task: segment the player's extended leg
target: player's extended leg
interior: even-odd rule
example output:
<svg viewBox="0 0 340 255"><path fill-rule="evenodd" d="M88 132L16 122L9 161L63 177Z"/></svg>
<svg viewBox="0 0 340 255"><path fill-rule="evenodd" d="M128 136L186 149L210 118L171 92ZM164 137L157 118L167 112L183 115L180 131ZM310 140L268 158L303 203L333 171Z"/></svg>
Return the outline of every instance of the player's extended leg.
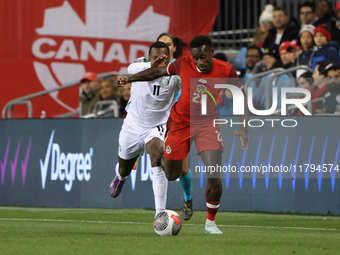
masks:
<svg viewBox="0 0 340 255"><path fill-rule="evenodd" d="M181 121L177 122L173 122L172 118L172 123L165 142L165 148L164 153L162 159L162 168L166 175L167 179L171 181L175 180L180 177L183 172L183 165L184 167L184 178L186 182L189 178L189 183L186 183L183 188L184 194L189 188L189 192L191 192L191 179L188 166L188 153L190 149L191 144L190 135L190 125L182 125ZM189 220L193 212L188 216L182 213L182 219Z"/></svg>
<svg viewBox="0 0 340 255"><path fill-rule="evenodd" d="M168 181L166 178L165 174L161 167L161 159L163 154L164 146L164 142L158 138L154 138L146 144L146 149L151 159L151 167L153 178L152 184L154 195L156 215L162 211L164 211L166 208L167 193Z"/></svg>
<svg viewBox="0 0 340 255"><path fill-rule="evenodd" d="M139 155L141 155L144 151L144 144L140 142L140 134L141 136L140 130L135 128L127 123L125 119L120 132L118 141L119 145L118 148L118 152L119 160L115 170L116 171L116 175L110 185L110 195L114 198L119 195L126 180L126 178L131 172Z"/></svg>
<svg viewBox="0 0 340 255"><path fill-rule="evenodd" d="M219 172L209 173L207 171L208 183L206 193L207 214L207 218L205 226L205 232L211 234L224 234L217 227L215 223L215 219L219 206L222 193L222 186ZM222 159L222 152L218 150L207 150L200 153L202 159L206 167L211 166L221 165Z"/></svg>
<svg viewBox="0 0 340 255"><path fill-rule="evenodd" d="M128 160L125 160L119 157L119 161L118 166L119 164L118 172L116 169L116 174L122 179L126 179L127 176L130 175L131 172L133 168L135 163L139 156L137 156L133 158Z"/></svg>
<svg viewBox="0 0 340 255"><path fill-rule="evenodd" d="M119 163L116 164L116 175L114 179L112 181L110 185L110 194L113 198L118 197L121 191L127 177L131 172L138 157L139 156L137 156L133 158L128 160L125 160L119 157Z"/></svg>
<svg viewBox="0 0 340 255"><path fill-rule="evenodd" d="M187 221L191 218L193 214L192 201L191 188L192 190L191 174L188 163L189 155L189 153L183 161L182 170L181 176L179 177L183 191L184 197L184 204L182 208L182 218Z"/></svg>

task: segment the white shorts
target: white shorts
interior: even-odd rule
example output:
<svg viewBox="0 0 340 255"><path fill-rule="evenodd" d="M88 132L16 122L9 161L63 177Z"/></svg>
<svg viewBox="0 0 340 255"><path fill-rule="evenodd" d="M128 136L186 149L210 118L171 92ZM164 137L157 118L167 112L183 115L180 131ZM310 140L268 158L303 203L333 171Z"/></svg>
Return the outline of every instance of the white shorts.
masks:
<svg viewBox="0 0 340 255"><path fill-rule="evenodd" d="M166 132L166 124L164 124L146 129L147 128L141 128L134 126L130 125L125 119L119 135L119 142L118 153L119 157L125 160L131 159L143 154L145 150L145 146L148 142L154 138L157 138L164 141L164 137Z"/></svg>

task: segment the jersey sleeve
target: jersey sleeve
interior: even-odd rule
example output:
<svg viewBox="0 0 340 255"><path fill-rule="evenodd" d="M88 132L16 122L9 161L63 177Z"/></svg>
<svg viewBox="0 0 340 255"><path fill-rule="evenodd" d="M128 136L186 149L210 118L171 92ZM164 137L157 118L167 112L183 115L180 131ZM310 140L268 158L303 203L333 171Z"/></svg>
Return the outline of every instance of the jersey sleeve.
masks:
<svg viewBox="0 0 340 255"><path fill-rule="evenodd" d="M179 75L175 75L175 77L177 84L177 86L180 90L182 87L182 80Z"/></svg>
<svg viewBox="0 0 340 255"><path fill-rule="evenodd" d="M234 68L232 66L228 77L228 84L231 84L236 86L242 90L243 89L243 85L240 80L239 77L236 72Z"/></svg>
<svg viewBox="0 0 340 255"><path fill-rule="evenodd" d="M137 63L133 63L129 65L127 69L129 75L130 74L132 75L138 73L149 68L151 68L151 62L135 62Z"/></svg>
<svg viewBox="0 0 340 255"><path fill-rule="evenodd" d="M182 59L182 57L173 62L168 64L168 65L166 70L168 75L179 75L181 67Z"/></svg>

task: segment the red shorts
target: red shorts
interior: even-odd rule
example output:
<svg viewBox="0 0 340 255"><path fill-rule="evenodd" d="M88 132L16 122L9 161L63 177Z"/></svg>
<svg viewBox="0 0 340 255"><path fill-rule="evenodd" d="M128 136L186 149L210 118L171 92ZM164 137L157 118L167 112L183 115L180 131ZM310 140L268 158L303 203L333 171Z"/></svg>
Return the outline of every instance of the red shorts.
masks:
<svg viewBox="0 0 340 255"><path fill-rule="evenodd" d="M203 151L210 150L217 150L224 151L223 145L223 141L219 127L220 126L213 127L213 125L210 127L190 127L190 122L177 121L170 117L167 126L169 127L169 131L165 139L164 158L168 160L180 160L185 158L189 152L192 141L194 141L197 149L197 154L199 154Z"/></svg>

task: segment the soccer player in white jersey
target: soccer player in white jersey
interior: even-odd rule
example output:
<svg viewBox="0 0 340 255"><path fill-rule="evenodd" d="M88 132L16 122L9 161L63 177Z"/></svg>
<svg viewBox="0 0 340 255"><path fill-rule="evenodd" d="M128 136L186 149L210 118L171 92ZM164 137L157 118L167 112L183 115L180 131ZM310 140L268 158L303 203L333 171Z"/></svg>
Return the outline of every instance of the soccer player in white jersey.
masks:
<svg viewBox="0 0 340 255"><path fill-rule="evenodd" d="M191 170L190 172L188 161L189 163L189 153L183 161L182 172L179 178L183 191L184 203L182 209L182 218L187 221L191 218L193 214L193 210L192 195L191 193L192 189ZM189 50L188 44L184 42L181 38L175 37L168 33L163 33L158 36L157 41L161 41L167 44L169 48L170 52L170 63L174 62L178 58L182 57L182 54L186 47ZM181 94L181 89L176 97L176 101L178 100ZM169 125L167 128L169 129Z"/></svg>
<svg viewBox="0 0 340 255"><path fill-rule="evenodd" d="M113 198L117 197L120 193L128 175L129 175L138 157L143 154L145 149L150 156L153 179L152 183L155 201L156 215L165 209L166 205L167 191L167 180L161 166L161 159L164 149L164 138L166 131L166 125L170 112L172 106L176 100L176 96L181 88L181 79L177 76L165 76L151 81L143 82L136 82L132 83L131 92L131 96L126 108L127 114L122 127L119 137L119 162L116 166L116 175L110 185L110 193ZM155 42L150 46L149 53L149 62L141 63L143 59L138 60L139 63L132 63L128 68L128 74L134 74L149 68L159 66L166 66L169 62L169 47L164 42ZM167 58L158 59L164 55L168 56Z"/></svg>

